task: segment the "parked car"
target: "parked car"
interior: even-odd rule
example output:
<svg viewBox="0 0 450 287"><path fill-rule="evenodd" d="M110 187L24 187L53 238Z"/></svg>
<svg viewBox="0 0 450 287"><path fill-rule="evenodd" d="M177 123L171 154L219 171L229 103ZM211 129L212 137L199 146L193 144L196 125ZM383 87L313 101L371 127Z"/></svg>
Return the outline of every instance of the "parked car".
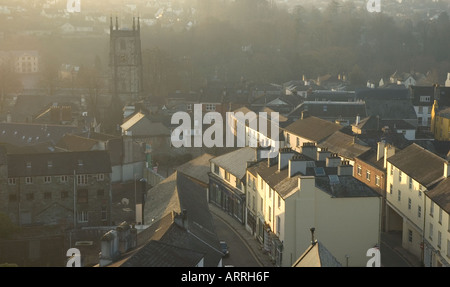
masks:
<svg viewBox="0 0 450 287"><path fill-rule="evenodd" d="M225 257L229 256L229 251L227 243L224 241L220 241L220 244L223 255Z"/></svg>

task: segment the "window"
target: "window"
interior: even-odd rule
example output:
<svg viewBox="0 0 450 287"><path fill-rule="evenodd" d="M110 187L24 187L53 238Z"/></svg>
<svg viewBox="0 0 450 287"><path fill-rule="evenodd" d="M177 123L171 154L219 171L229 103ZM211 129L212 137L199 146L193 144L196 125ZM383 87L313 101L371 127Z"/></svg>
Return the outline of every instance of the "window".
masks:
<svg viewBox="0 0 450 287"><path fill-rule="evenodd" d="M441 231L438 231L437 244L437 246L440 250L441 248L441 242L442 236Z"/></svg>
<svg viewBox="0 0 450 287"><path fill-rule="evenodd" d="M377 187L378 186L379 188L380 184L380 176L377 175L375 179L375 183Z"/></svg>
<svg viewBox="0 0 450 287"><path fill-rule="evenodd" d="M399 173L398 179L401 184L402 181L402 173L400 170Z"/></svg>
<svg viewBox="0 0 450 287"><path fill-rule="evenodd" d="M187 111L191 111L192 109L192 104L188 104L186 105Z"/></svg>
<svg viewBox="0 0 450 287"><path fill-rule="evenodd" d="M60 176L60 180L63 184L64 183L68 181L68 176L66 175L62 175L64 176Z"/></svg>
<svg viewBox="0 0 450 287"><path fill-rule="evenodd" d="M253 190L256 190L255 178L252 178L252 186Z"/></svg>
<svg viewBox="0 0 450 287"><path fill-rule="evenodd" d="M225 179L228 181L230 181L230 173L226 171L225 172Z"/></svg>
<svg viewBox="0 0 450 287"><path fill-rule="evenodd" d="M214 173L219 175L220 169L218 165L214 164Z"/></svg>
<svg viewBox="0 0 450 287"><path fill-rule="evenodd" d="M327 110L327 105L324 105L323 107L323 111L326 112L327 112L328 108Z"/></svg>
<svg viewBox="0 0 450 287"><path fill-rule="evenodd" d="M408 198L408 210L411 210L411 207L412 203L411 198Z"/></svg>
<svg viewBox="0 0 450 287"><path fill-rule="evenodd" d="M28 184L32 184L33 182L32 177L26 177L25 179L25 183Z"/></svg>
<svg viewBox="0 0 450 287"><path fill-rule="evenodd" d="M401 190L398 190L398 201L401 201Z"/></svg>
<svg viewBox="0 0 450 287"><path fill-rule="evenodd" d="M253 211L257 210L256 209L256 199L255 195L253 195L252 208Z"/></svg>
<svg viewBox="0 0 450 287"><path fill-rule="evenodd" d="M77 214L77 220L79 223L88 222L88 212L86 211L79 211Z"/></svg>
<svg viewBox="0 0 450 287"><path fill-rule="evenodd" d="M263 199L264 198L260 197L260 211L263 212L264 208L264 204Z"/></svg>
<svg viewBox="0 0 450 287"><path fill-rule="evenodd" d="M8 178L8 184L11 185L16 185L16 178Z"/></svg>
<svg viewBox="0 0 450 287"><path fill-rule="evenodd" d="M394 166L392 165L391 164L390 175L393 175L394 173Z"/></svg>
<svg viewBox="0 0 450 287"><path fill-rule="evenodd" d="M300 147L300 139L298 136L296 139L296 147Z"/></svg>
<svg viewBox="0 0 450 287"><path fill-rule="evenodd" d="M389 193L392 194L393 194L393 184L390 184L390 186Z"/></svg>
<svg viewBox="0 0 450 287"><path fill-rule="evenodd" d="M77 203L88 203L88 190L86 189L82 189L77 191Z"/></svg>
<svg viewBox="0 0 450 287"><path fill-rule="evenodd" d="M408 240L411 244L412 242L413 233L412 230L408 230Z"/></svg>
<svg viewBox="0 0 450 287"><path fill-rule="evenodd" d="M48 160L47 165L50 169L53 165L52 161L50 160Z"/></svg>
<svg viewBox="0 0 450 287"><path fill-rule="evenodd" d="M78 166L83 166L84 162L83 164L83 160L78 160Z"/></svg>
<svg viewBox="0 0 450 287"><path fill-rule="evenodd" d="M215 111L216 109L216 108L215 104L206 104L206 111Z"/></svg>
<svg viewBox="0 0 450 287"><path fill-rule="evenodd" d="M434 202L430 202L430 216L433 217L434 217Z"/></svg>
<svg viewBox="0 0 450 287"><path fill-rule="evenodd" d="M291 134L287 133L287 138L286 142L290 145L290 135Z"/></svg>
<svg viewBox="0 0 450 287"><path fill-rule="evenodd" d="M97 181L104 181L104 174L97 174Z"/></svg>
<svg viewBox="0 0 450 287"><path fill-rule="evenodd" d="M443 225L442 224L442 208L439 207L439 221L438 219L439 224Z"/></svg>
<svg viewBox="0 0 450 287"><path fill-rule="evenodd" d="M31 162L27 162L26 165L27 168L31 168Z"/></svg>
<svg viewBox="0 0 450 287"><path fill-rule="evenodd" d="M431 96L420 96L420 102L430 102L431 98Z"/></svg>
<svg viewBox="0 0 450 287"><path fill-rule="evenodd" d="M278 207L280 210L281 206L281 198L282 197L278 196Z"/></svg>
<svg viewBox="0 0 450 287"><path fill-rule="evenodd" d="M77 175L77 184L80 185L87 185L88 183L88 176L86 175Z"/></svg>
<svg viewBox="0 0 450 287"><path fill-rule="evenodd" d="M44 199L51 199L52 197L52 196L51 192L45 192L44 195Z"/></svg>
<svg viewBox="0 0 450 287"><path fill-rule="evenodd" d="M450 259L450 240L447 240L447 257L449 257Z"/></svg>
<svg viewBox="0 0 450 287"><path fill-rule="evenodd" d="M366 180L369 181L371 180L371 173L368 169L366 172Z"/></svg>
<svg viewBox="0 0 450 287"><path fill-rule="evenodd" d="M432 240L433 234L433 224L431 223L429 223L429 239Z"/></svg>
<svg viewBox="0 0 450 287"><path fill-rule="evenodd" d="M272 196L272 190L269 186L269 200Z"/></svg>
<svg viewBox="0 0 450 287"><path fill-rule="evenodd" d="M240 179L236 178L236 188L241 189L242 187L242 183Z"/></svg>
<svg viewBox="0 0 450 287"><path fill-rule="evenodd" d="M107 207L103 205L101 208L101 219L102 221L106 221L107 219Z"/></svg>
<svg viewBox="0 0 450 287"><path fill-rule="evenodd" d="M413 181L411 177L409 177L409 189L412 189L413 187Z"/></svg>
<svg viewBox="0 0 450 287"><path fill-rule="evenodd" d="M51 176L45 176L44 179L44 183L51 183Z"/></svg>
<svg viewBox="0 0 450 287"><path fill-rule="evenodd" d="M358 165L357 168L357 173L360 177L362 173L362 169L360 165Z"/></svg>
<svg viewBox="0 0 450 287"><path fill-rule="evenodd" d="M421 206L418 206L418 218L421 218Z"/></svg>
<svg viewBox="0 0 450 287"><path fill-rule="evenodd" d="M271 222L272 214L271 206L269 206L268 209L269 219L268 217L269 222Z"/></svg>
<svg viewBox="0 0 450 287"><path fill-rule="evenodd" d="M281 220L280 216L277 216L276 228L278 236L280 234L281 226Z"/></svg>
<svg viewBox="0 0 450 287"><path fill-rule="evenodd" d="M419 106L418 108L418 112L419 114L423 114L423 106Z"/></svg>

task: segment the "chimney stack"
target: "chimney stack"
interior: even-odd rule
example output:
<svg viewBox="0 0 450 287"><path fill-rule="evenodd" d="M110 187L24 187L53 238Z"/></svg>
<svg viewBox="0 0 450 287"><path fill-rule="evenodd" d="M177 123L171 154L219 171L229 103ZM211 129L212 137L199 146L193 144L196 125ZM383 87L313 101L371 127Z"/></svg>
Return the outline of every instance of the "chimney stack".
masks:
<svg viewBox="0 0 450 287"><path fill-rule="evenodd" d="M309 143L303 143L302 147L301 148L301 153L306 156L312 159L315 159L317 155L317 148L316 144L312 142L307 142Z"/></svg>
<svg viewBox="0 0 450 287"><path fill-rule="evenodd" d="M387 145L386 147L385 145L384 158L384 169L388 168L387 167L387 159L392 156L395 155L395 147L394 147L391 145Z"/></svg>
<svg viewBox="0 0 450 287"><path fill-rule="evenodd" d="M318 161L326 161L327 158L331 156L331 152L328 151L328 148L322 148L321 150L317 152L316 159Z"/></svg>
<svg viewBox="0 0 450 287"><path fill-rule="evenodd" d="M449 178L450 174L449 163L447 160L445 163L444 161L444 178Z"/></svg>
<svg viewBox="0 0 450 287"><path fill-rule="evenodd" d="M334 153L327 157L326 160L326 167L337 167L341 165L341 158L337 155L339 154Z"/></svg>
<svg viewBox="0 0 450 287"><path fill-rule="evenodd" d="M291 148L282 148L279 150L278 163L278 169L279 171L287 167L289 163L289 159L291 159L294 155L295 154L294 151L293 152Z"/></svg>
<svg viewBox="0 0 450 287"><path fill-rule="evenodd" d="M385 142L383 141L381 141L377 143L377 161L378 161L382 158L384 157Z"/></svg>
<svg viewBox="0 0 450 287"><path fill-rule="evenodd" d="M349 161L342 161L341 165L338 166L338 170L337 175L340 176L353 176L353 167L354 166L350 165Z"/></svg>
<svg viewBox="0 0 450 287"><path fill-rule="evenodd" d="M302 155L295 155L289 160L288 167L288 174L289 178L293 177L294 176L298 173L303 173L301 174L306 175L306 168L308 167L308 163L309 161Z"/></svg>

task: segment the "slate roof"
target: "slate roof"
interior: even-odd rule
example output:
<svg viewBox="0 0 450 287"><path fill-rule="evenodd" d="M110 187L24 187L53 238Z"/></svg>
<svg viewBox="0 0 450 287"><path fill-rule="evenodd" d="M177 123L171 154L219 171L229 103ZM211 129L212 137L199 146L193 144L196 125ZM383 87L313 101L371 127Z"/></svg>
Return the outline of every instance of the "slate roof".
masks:
<svg viewBox="0 0 450 287"><path fill-rule="evenodd" d="M206 192L204 187L196 183L181 173L175 172L168 178L149 190L147 196L147 200L144 210L145 224L153 224L149 227L156 225L155 234L150 238L167 244L188 249L205 254L205 266L217 266L222 257L218 240L206 197ZM177 225L170 217L173 212L180 213L186 210L188 225L188 230Z"/></svg>
<svg viewBox="0 0 450 287"><path fill-rule="evenodd" d="M364 118L366 115L366 106L364 102L345 102L323 101L305 101L295 109L295 110L288 114L288 117L297 119L301 118L302 111L308 111L309 115L325 119L352 118L356 118L357 114Z"/></svg>
<svg viewBox="0 0 450 287"><path fill-rule="evenodd" d="M444 168L444 159L425 149L414 143L387 159L388 161L403 172L421 184L427 187L434 183L443 176Z"/></svg>
<svg viewBox="0 0 450 287"><path fill-rule="evenodd" d="M227 171L235 176L240 179L244 178L246 174L247 162L252 162L256 160L256 152L254 148L249 147L245 147L214 158L209 161L223 168Z"/></svg>
<svg viewBox="0 0 450 287"><path fill-rule="evenodd" d="M47 142L51 142L55 143L59 141L65 134L69 133L73 133L77 131L77 127L73 126L60 125L40 124L18 123L0 123L0 142L20 146L33 145Z"/></svg>
<svg viewBox="0 0 450 287"><path fill-rule="evenodd" d="M56 146L65 150L72 151L88 151L93 149L98 142L98 141L91 139L71 134L65 134L60 140L56 145Z"/></svg>
<svg viewBox="0 0 450 287"><path fill-rule="evenodd" d="M434 187L430 190L425 194L444 210L446 211L444 212L450 213L450 178L447 178L440 182Z"/></svg>
<svg viewBox="0 0 450 287"><path fill-rule="evenodd" d="M342 267L341 263L337 260L329 250L320 242L316 241L315 244L311 244L308 248L299 258L293 265L292 267Z"/></svg>
<svg viewBox="0 0 450 287"><path fill-rule="evenodd" d="M396 119L401 120L405 120L410 119L417 120L417 115L415 111L414 107L409 99L387 100L382 100L366 99L366 112L367 116L380 116L380 120L392 120Z"/></svg>
<svg viewBox="0 0 450 287"><path fill-rule="evenodd" d="M405 100L409 100L410 97L409 90L403 86L397 88L386 88L370 89L368 88L356 90L356 98L362 100L394 100L398 99Z"/></svg>
<svg viewBox="0 0 450 287"><path fill-rule="evenodd" d="M211 170L210 165L210 160L215 156L206 153L176 168L177 172L182 173L201 182L205 184L209 184L209 178L208 173Z"/></svg>
<svg viewBox="0 0 450 287"><path fill-rule="evenodd" d="M106 151L85 151L83 152L65 152L51 153L29 154L8 154L8 177L46 176L69 175L78 174L87 174L112 173L109 155ZM29 162L31 166L27 167Z"/></svg>
<svg viewBox="0 0 450 287"><path fill-rule="evenodd" d="M175 246L158 241L152 240L143 247L120 266L123 267L195 267L200 262L204 255L204 254L193 250Z"/></svg>
<svg viewBox="0 0 450 287"><path fill-rule="evenodd" d="M318 146L322 148L328 148L328 150L334 153L338 153L339 155L344 157L348 159L353 159L366 152L371 149L367 144L357 139L354 143L354 137L341 132L342 131L337 131L324 140L319 142Z"/></svg>
<svg viewBox="0 0 450 287"><path fill-rule="evenodd" d="M319 118L317 117L311 116L304 119L300 119L291 124L285 128L286 131L293 134L309 140L313 142L319 142L323 140L334 133L342 128L340 125Z"/></svg>

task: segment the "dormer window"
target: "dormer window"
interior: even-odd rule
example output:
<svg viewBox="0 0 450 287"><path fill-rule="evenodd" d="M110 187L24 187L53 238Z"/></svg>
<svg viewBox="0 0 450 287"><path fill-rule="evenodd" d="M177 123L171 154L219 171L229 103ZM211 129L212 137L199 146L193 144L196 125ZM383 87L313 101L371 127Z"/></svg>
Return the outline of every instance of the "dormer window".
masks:
<svg viewBox="0 0 450 287"><path fill-rule="evenodd" d="M47 163L47 165L50 169L53 165L53 164L51 160L50 159Z"/></svg>
<svg viewBox="0 0 450 287"><path fill-rule="evenodd" d="M26 165L27 168L31 168L31 162L27 162Z"/></svg>
<svg viewBox="0 0 450 287"><path fill-rule="evenodd" d="M83 160L78 160L78 166L83 166Z"/></svg>

